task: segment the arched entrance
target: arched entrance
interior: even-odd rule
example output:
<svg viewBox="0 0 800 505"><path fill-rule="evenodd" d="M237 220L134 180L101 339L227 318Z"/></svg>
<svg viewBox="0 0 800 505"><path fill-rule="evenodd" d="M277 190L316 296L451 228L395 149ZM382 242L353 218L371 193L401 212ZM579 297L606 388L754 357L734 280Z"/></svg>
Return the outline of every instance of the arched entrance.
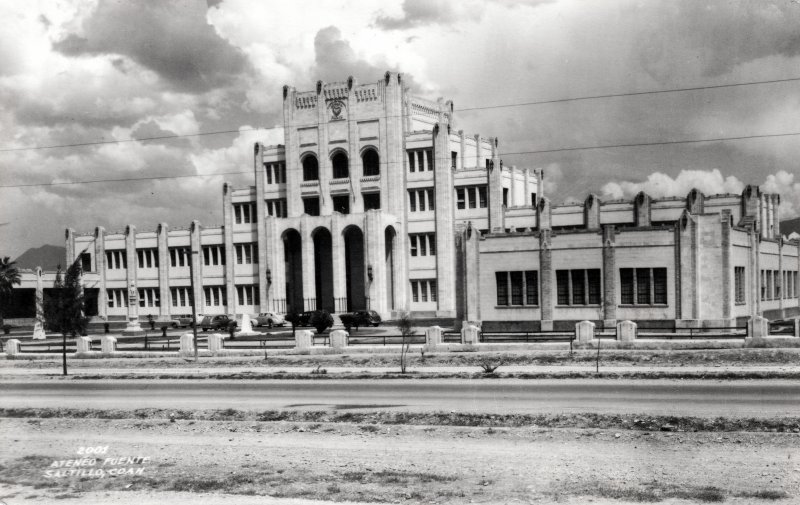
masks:
<svg viewBox="0 0 800 505"><path fill-rule="evenodd" d="M285 269L287 313L300 312L304 311L303 296L302 248L302 241L299 232L293 229L289 229L283 235L284 255Z"/></svg>
<svg viewBox="0 0 800 505"><path fill-rule="evenodd" d="M395 309L395 297L394 293L395 279L395 244L396 232L392 226L388 226L385 230L385 258L386 280L386 293L387 307L390 311Z"/></svg>
<svg viewBox="0 0 800 505"><path fill-rule="evenodd" d="M316 308L331 312L335 311L334 302L333 277L332 242L332 238L330 232L324 228L318 228L312 234L314 245L314 249L316 296Z"/></svg>
<svg viewBox="0 0 800 505"><path fill-rule="evenodd" d="M345 247L346 292L348 307L348 311L363 310L367 309L365 274L364 236L362 231L356 226L349 226L343 232Z"/></svg>

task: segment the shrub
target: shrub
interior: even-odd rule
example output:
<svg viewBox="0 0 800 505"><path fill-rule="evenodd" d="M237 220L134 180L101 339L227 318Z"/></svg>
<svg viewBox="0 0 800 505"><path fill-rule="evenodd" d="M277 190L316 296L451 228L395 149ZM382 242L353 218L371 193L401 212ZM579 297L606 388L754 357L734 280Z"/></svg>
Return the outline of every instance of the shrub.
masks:
<svg viewBox="0 0 800 505"><path fill-rule="evenodd" d="M309 324L317 330L317 333L322 333L328 328L332 327L333 323L333 317L327 311L323 310L318 310L313 313L310 319Z"/></svg>
<svg viewBox="0 0 800 505"><path fill-rule="evenodd" d="M358 330L358 325L355 317L351 314L341 314L339 317L346 331L350 332L352 327L355 326Z"/></svg>

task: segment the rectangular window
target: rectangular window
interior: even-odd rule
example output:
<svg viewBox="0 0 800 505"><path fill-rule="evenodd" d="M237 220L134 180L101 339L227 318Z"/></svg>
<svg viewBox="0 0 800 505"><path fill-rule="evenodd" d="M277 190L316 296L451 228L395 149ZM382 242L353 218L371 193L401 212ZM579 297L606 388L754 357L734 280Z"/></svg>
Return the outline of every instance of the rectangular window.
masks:
<svg viewBox="0 0 800 505"><path fill-rule="evenodd" d="M557 270L556 274L557 286L557 305L569 305L569 270Z"/></svg>
<svg viewBox="0 0 800 505"><path fill-rule="evenodd" d="M143 269L158 268L158 253L157 249L137 249L138 268Z"/></svg>
<svg viewBox="0 0 800 505"><path fill-rule="evenodd" d="M465 188L461 187L460 188L456 188L456 197L457 209L465 209Z"/></svg>
<svg viewBox="0 0 800 505"><path fill-rule="evenodd" d="M503 188L503 206L509 207L508 206L508 199L509 189L507 188Z"/></svg>
<svg viewBox="0 0 800 505"><path fill-rule="evenodd" d="M237 299L237 304L239 305L248 306L259 305L259 298L258 285L236 285Z"/></svg>
<svg viewBox="0 0 800 505"><path fill-rule="evenodd" d="M419 300L418 286L418 282L416 281L411 281L412 293L412 298L413 302L418 302Z"/></svg>
<svg viewBox="0 0 800 505"><path fill-rule="evenodd" d="M650 304L651 299L650 296L650 269L644 268L635 269L636 271L637 304L646 305Z"/></svg>
<svg viewBox="0 0 800 505"><path fill-rule="evenodd" d="M434 162L432 154L432 150L426 150L425 153L426 154L427 168L428 171L433 171L434 169Z"/></svg>
<svg viewBox="0 0 800 505"><path fill-rule="evenodd" d="M457 170L457 165L458 153L453 151L451 151L451 169L453 170Z"/></svg>
<svg viewBox="0 0 800 505"><path fill-rule="evenodd" d="M333 210L341 214L345 215L349 214L350 206L350 195L333 196L332 198Z"/></svg>
<svg viewBox="0 0 800 505"><path fill-rule="evenodd" d="M158 297L158 290L153 288L141 288L138 290L139 300L139 307L160 307L160 301Z"/></svg>
<svg viewBox="0 0 800 505"><path fill-rule="evenodd" d="M92 271L91 253L84 252L80 254L80 258L81 270L84 272L88 272Z"/></svg>
<svg viewBox="0 0 800 505"><path fill-rule="evenodd" d="M668 300L667 295L668 290L667 273L667 268L624 268L620 270L620 282L621 304L626 305L642 305L661 304L666 305Z"/></svg>
<svg viewBox="0 0 800 505"><path fill-rule="evenodd" d="M781 285L780 272L778 271L773 271L773 278L774 278L773 282L775 290L774 291L774 295L775 293L774 299L778 299L778 301L781 297Z"/></svg>
<svg viewBox="0 0 800 505"><path fill-rule="evenodd" d="M189 248L183 247L175 247L169 249L170 259L170 266L174 268L183 267L188 267L190 259L190 252Z"/></svg>
<svg viewBox="0 0 800 505"><path fill-rule="evenodd" d="M108 308L120 308L127 307L127 290L123 289L107 289Z"/></svg>
<svg viewBox="0 0 800 505"><path fill-rule="evenodd" d="M634 283L633 269L628 268L620 269L620 281L621 303L624 305L632 305L634 302L634 294L633 281Z"/></svg>
<svg viewBox="0 0 800 505"><path fill-rule="evenodd" d="M224 306L226 303L226 294L224 286L207 286L203 288L204 290L205 306L215 307Z"/></svg>
<svg viewBox="0 0 800 505"><path fill-rule="evenodd" d="M601 303L601 288L600 269L587 269L588 287L588 304L597 305Z"/></svg>
<svg viewBox="0 0 800 505"><path fill-rule="evenodd" d="M509 305L509 300L508 296L509 292L508 283L508 272L496 272L496 281L497 303L498 306L504 306Z"/></svg>
<svg viewBox="0 0 800 505"><path fill-rule="evenodd" d="M266 207L267 215L276 217L283 218L287 217L287 203L286 199L274 199L272 200L266 200Z"/></svg>
<svg viewBox="0 0 800 505"><path fill-rule="evenodd" d="M409 171L411 172L415 172L416 166L416 162L415 164L416 159L415 152L413 151L408 151Z"/></svg>
<svg viewBox="0 0 800 505"><path fill-rule="evenodd" d="M436 239L435 233L427 233L425 234L409 234L410 252L411 256L434 256L436 253L435 239Z"/></svg>
<svg viewBox="0 0 800 505"><path fill-rule="evenodd" d="M436 302L437 300L437 285L436 280L431 280L427 282L430 290L430 301L432 302Z"/></svg>
<svg viewBox="0 0 800 505"><path fill-rule="evenodd" d="M535 306L539 304L538 299L538 271L525 271L525 272L526 305L531 305Z"/></svg>
<svg viewBox="0 0 800 505"><path fill-rule="evenodd" d="M423 234L418 236L419 252L420 256L427 256L427 239L426 235Z"/></svg>
<svg viewBox="0 0 800 505"><path fill-rule="evenodd" d="M172 306L175 307L185 307L190 306L190 289L186 287L172 287L170 291Z"/></svg>
<svg viewBox="0 0 800 505"><path fill-rule="evenodd" d="M477 192L475 187L470 187L467 192L469 201L469 208L472 209L477 208Z"/></svg>
<svg viewBox="0 0 800 505"><path fill-rule="evenodd" d="M509 272L510 276L511 290L511 305L523 305L523 272L519 271L513 271Z"/></svg>
<svg viewBox="0 0 800 505"><path fill-rule="evenodd" d="M414 257L418 255L417 239L417 235L409 235L410 251L411 256Z"/></svg>
<svg viewBox="0 0 800 505"><path fill-rule="evenodd" d="M106 268L110 270L115 269L127 269L127 259L125 250L106 250Z"/></svg>
<svg viewBox="0 0 800 505"><path fill-rule="evenodd" d="M416 152L417 154L417 158L418 172L420 172L424 171L425 167L425 163L424 161L425 155L424 151L420 150Z"/></svg>
<svg viewBox="0 0 800 505"><path fill-rule="evenodd" d="M365 210L380 209L381 207L380 197L380 193L363 193L362 196Z"/></svg>
<svg viewBox="0 0 800 505"><path fill-rule="evenodd" d="M255 211L253 203L238 203L233 205L235 222L237 224L244 224L251 223L255 222Z"/></svg>
<svg viewBox="0 0 800 505"><path fill-rule="evenodd" d="M428 210L432 210L431 211L435 209L434 202L435 202L434 193L433 189L428 189L427 192L427 198Z"/></svg>
<svg viewBox="0 0 800 505"><path fill-rule="evenodd" d="M482 208L486 208L487 206L487 190L486 186L478 186L479 202L479 207Z"/></svg>
<svg viewBox="0 0 800 505"><path fill-rule="evenodd" d="M586 305L585 274L585 270L571 270L572 292L572 305Z"/></svg>
<svg viewBox="0 0 800 505"><path fill-rule="evenodd" d="M313 197L315 198L304 198L303 200L304 208L304 212L310 216L320 216L320 211L319 198Z"/></svg>
<svg viewBox="0 0 800 505"><path fill-rule="evenodd" d="M417 211L416 200L416 192L414 191L409 191L409 206L410 212L415 212Z"/></svg>
<svg viewBox="0 0 800 505"><path fill-rule="evenodd" d="M203 246L204 266L216 266L225 265L225 257L224 250L221 245L213 245L209 246Z"/></svg>
<svg viewBox="0 0 800 505"><path fill-rule="evenodd" d="M257 256L257 243L243 243L241 244L235 244L234 247L235 247L236 259L237 264L253 264L254 258L258 257Z"/></svg>

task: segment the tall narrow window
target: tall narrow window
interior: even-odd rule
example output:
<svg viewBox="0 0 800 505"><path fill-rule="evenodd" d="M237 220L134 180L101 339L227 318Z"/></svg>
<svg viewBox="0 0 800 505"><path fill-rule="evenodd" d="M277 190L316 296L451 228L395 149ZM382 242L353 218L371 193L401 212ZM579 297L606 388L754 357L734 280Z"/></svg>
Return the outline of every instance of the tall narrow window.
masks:
<svg viewBox="0 0 800 505"><path fill-rule="evenodd" d="M570 298L569 297L569 270L557 270L556 274L557 286L557 305L569 305Z"/></svg>
<svg viewBox="0 0 800 505"><path fill-rule="evenodd" d="M363 173L364 176L374 176L380 174L380 168L379 157L377 153L374 149L366 149L362 155Z"/></svg>
<svg viewBox="0 0 800 505"><path fill-rule="evenodd" d="M585 295L586 295L585 286L585 270L571 270L572 286L572 305L582 305L586 304L586 300Z"/></svg>
<svg viewBox="0 0 800 505"><path fill-rule="evenodd" d="M318 171L319 167L317 158L313 155L308 155L303 158L302 162L303 170L303 180L308 181L319 180L319 175Z"/></svg>
<svg viewBox="0 0 800 505"><path fill-rule="evenodd" d="M525 271L526 300L526 305L538 305L538 271Z"/></svg>
<svg viewBox="0 0 800 505"><path fill-rule="evenodd" d="M496 272L496 281L497 301L497 305L502 306L509 305L508 300L508 272Z"/></svg>
<svg viewBox="0 0 800 505"><path fill-rule="evenodd" d="M653 304L667 304L667 272L666 268L653 268Z"/></svg>
<svg viewBox="0 0 800 505"><path fill-rule="evenodd" d="M349 162L347 156L344 152L338 151L331 159L333 174L333 179L342 178L349 178Z"/></svg>
<svg viewBox="0 0 800 505"><path fill-rule="evenodd" d="M456 195L457 209L464 209L466 208L465 197L465 188L461 187L457 188L456 189Z"/></svg>
<svg viewBox="0 0 800 505"><path fill-rule="evenodd" d="M636 270L636 278L637 300L638 304L650 304L650 269L640 268Z"/></svg>
<svg viewBox="0 0 800 505"><path fill-rule="evenodd" d="M620 283L621 303L625 305L630 305L634 304L634 280L633 269L629 268L620 269Z"/></svg>
<svg viewBox="0 0 800 505"><path fill-rule="evenodd" d="M600 269L587 269L588 287L588 304L601 304L601 288Z"/></svg>

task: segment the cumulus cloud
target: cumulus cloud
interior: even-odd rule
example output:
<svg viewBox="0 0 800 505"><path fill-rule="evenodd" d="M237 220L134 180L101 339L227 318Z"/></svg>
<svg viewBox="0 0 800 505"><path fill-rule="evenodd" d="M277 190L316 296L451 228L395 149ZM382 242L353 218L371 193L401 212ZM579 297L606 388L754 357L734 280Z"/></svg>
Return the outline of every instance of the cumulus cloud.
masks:
<svg viewBox="0 0 800 505"><path fill-rule="evenodd" d="M146 68L151 70L177 89L188 92L200 92L230 84L238 74L248 71L248 61L240 50L221 38L205 19L206 9L202 4L189 0L172 0L168 2L154 2L136 3L101 0L92 14L83 21L81 33L72 33L53 43L53 49L67 56L101 55L124 55Z"/></svg>
<svg viewBox="0 0 800 505"><path fill-rule="evenodd" d="M602 195L608 199L632 198L641 191L655 198L685 196L693 189L697 189L707 195L730 193L735 194L741 193L746 184L734 176L724 176L719 169L711 170L683 170L674 178L666 174L659 172L652 173L642 182L623 181L619 182L609 182L602 187ZM760 187L765 193L778 193L781 197L780 217L784 219L800 216L800 181L795 181L795 175L784 170L781 170L774 174L769 174Z"/></svg>
<svg viewBox="0 0 800 505"><path fill-rule="evenodd" d="M434 24L448 25L466 19L478 20L483 10L480 2L472 1L434 0L404 0L402 7L402 15L398 17L379 15L374 22L378 27L391 30L404 29L420 26Z"/></svg>

